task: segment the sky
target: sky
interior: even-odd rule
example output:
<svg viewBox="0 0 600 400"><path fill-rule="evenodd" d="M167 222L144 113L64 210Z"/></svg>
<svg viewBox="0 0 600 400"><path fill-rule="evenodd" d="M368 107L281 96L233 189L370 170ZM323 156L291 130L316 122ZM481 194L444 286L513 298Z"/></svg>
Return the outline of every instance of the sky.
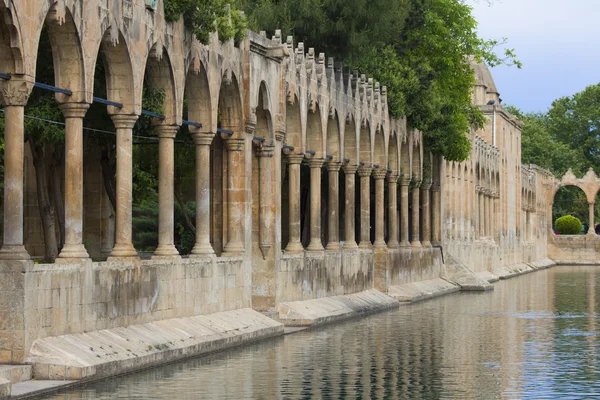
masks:
<svg viewBox="0 0 600 400"><path fill-rule="evenodd" d="M479 36L485 39L508 39L507 47L514 49L518 58L523 64L523 68L500 66L491 70L495 82L504 104L511 104L526 112L546 111L555 99L575 94L590 85L600 83L600 0L493 0L493 5L489 6L487 0L469 0L474 9L473 14L478 22Z"/></svg>

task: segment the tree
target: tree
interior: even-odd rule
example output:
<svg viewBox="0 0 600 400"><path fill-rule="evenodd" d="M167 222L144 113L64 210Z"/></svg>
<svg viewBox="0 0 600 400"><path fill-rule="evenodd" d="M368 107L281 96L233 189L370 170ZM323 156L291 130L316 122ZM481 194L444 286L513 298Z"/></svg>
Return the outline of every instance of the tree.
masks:
<svg viewBox="0 0 600 400"><path fill-rule="evenodd" d="M389 111L394 117L406 116L409 127L423 130L425 137L425 143L434 153L443 155L450 160L462 160L468 157L470 145L466 135L474 127L481 127L484 121L481 111L471 104L471 93L475 82L473 72L469 64L469 57L474 56L477 61L484 61L493 66L501 64L519 64L510 49L501 57L493 51L499 41L484 41L477 36L475 19L471 14L472 8L460 0L378 0L366 2L358 0L249 0L244 4L252 28L271 30L282 28L284 35L292 35L309 47L317 47L319 52L323 52L372 77L388 88Z"/></svg>

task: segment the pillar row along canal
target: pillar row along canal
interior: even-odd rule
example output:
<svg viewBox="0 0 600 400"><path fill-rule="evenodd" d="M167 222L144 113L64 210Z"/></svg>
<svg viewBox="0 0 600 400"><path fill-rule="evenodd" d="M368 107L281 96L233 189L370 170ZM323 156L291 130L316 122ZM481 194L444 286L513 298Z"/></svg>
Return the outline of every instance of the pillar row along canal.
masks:
<svg viewBox="0 0 600 400"><path fill-rule="evenodd" d="M569 173L559 180L536 165L521 165L521 122L505 110L488 68L473 63L476 79L472 100L488 118L484 129L470 132L471 154L465 162L451 162L431 153L423 142L423 132L407 128L405 119L392 118L388 112L387 88L278 32L271 38L249 31L244 41L220 43L214 35L207 46L196 41L181 22L167 23L161 6L150 11L141 0L70 0L53 2L0 0L0 83L5 143L2 247L0 251L0 362L22 378L14 379L0 373L0 394L20 393L24 385L51 385L48 381L86 382L283 334L286 329L311 327L454 291L488 291L496 280L562 263L595 262L600 243L595 236L555 237L551 231L553 195L564 184L585 187L593 200L600 184L593 172L580 179ZM25 139L25 108L33 90L51 90L63 113L64 155L53 176L61 188L50 201L61 204L55 220L39 213L40 194L35 154ZM158 177L157 248L142 254L135 249L134 192L143 182L134 181L137 124L149 116L156 136ZM105 107L111 141L111 165L104 149L89 137L88 111L95 106ZM174 216L182 200L195 204L195 215L186 221L194 230L191 247L182 252ZM53 80L44 82L37 73L40 36L52 42ZM49 245L43 232L54 222L65 238L54 263L41 262ZM142 109L145 81L165 94L161 114ZM192 173L181 192L174 188L181 178L177 168L182 139L190 150L187 160ZM95 93L94 81L106 82L106 94ZM103 76L98 76L97 61L104 62Z"/></svg>

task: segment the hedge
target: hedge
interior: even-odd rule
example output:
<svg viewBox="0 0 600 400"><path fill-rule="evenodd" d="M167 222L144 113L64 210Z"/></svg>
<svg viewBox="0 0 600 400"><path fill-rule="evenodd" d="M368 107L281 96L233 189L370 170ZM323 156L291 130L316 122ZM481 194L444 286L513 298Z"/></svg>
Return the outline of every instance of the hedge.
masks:
<svg viewBox="0 0 600 400"><path fill-rule="evenodd" d="M577 218L570 215L566 215L555 220L555 227L559 234L566 235L570 235L577 234L581 233L582 225L581 221Z"/></svg>

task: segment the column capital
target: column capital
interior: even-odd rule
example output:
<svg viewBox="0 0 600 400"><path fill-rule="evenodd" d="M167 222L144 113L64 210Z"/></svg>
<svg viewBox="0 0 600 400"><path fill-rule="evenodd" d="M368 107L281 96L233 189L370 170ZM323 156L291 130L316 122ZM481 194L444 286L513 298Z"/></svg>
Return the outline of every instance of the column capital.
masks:
<svg viewBox="0 0 600 400"><path fill-rule="evenodd" d="M346 164L342 167L345 174L356 174L358 167L359 166L355 165Z"/></svg>
<svg viewBox="0 0 600 400"><path fill-rule="evenodd" d="M269 158L273 156L274 151L275 147L273 144L262 144L257 149L257 153L255 154L259 157L265 157Z"/></svg>
<svg viewBox="0 0 600 400"><path fill-rule="evenodd" d="M430 190L432 186L432 184L430 183L425 183L421 185L421 189L424 190Z"/></svg>
<svg viewBox="0 0 600 400"><path fill-rule="evenodd" d="M336 171L336 172L340 170L342 166L342 163L340 162L332 161L328 163L327 166L328 171Z"/></svg>
<svg viewBox="0 0 600 400"><path fill-rule="evenodd" d="M389 183L397 183L399 178L398 175L392 173L388 173L386 177L386 181Z"/></svg>
<svg viewBox="0 0 600 400"><path fill-rule="evenodd" d="M289 164L299 164L304 160L304 156L305 155L301 154L292 153L290 154L285 155L286 159Z"/></svg>
<svg viewBox="0 0 600 400"><path fill-rule="evenodd" d="M34 84L26 80L19 78L13 76L10 80L3 81L0 85L0 93L2 97L2 101L5 106L24 106L26 105L30 94Z"/></svg>
<svg viewBox="0 0 600 400"><path fill-rule="evenodd" d="M285 129L281 129L281 128L275 132L275 137L276 141L281 142L283 142L286 133Z"/></svg>
<svg viewBox="0 0 600 400"><path fill-rule="evenodd" d="M308 160L308 166L311 168L320 168L323 166L324 162L324 160L322 159L318 159L312 158Z"/></svg>
<svg viewBox="0 0 600 400"><path fill-rule="evenodd" d="M215 134L211 132L192 132L191 135L195 145L200 146L210 146L215 136Z"/></svg>
<svg viewBox="0 0 600 400"><path fill-rule="evenodd" d="M416 188L420 188L422 184L422 181L419 181L417 180L415 181L413 186Z"/></svg>
<svg viewBox="0 0 600 400"><path fill-rule="evenodd" d="M139 117L138 115L132 114L114 114L110 116L116 129L133 129Z"/></svg>
<svg viewBox="0 0 600 400"><path fill-rule="evenodd" d="M179 126L175 125L164 125L159 123L157 124L153 124L153 128L156 132L157 133L159 138L174 139L179 129Z"/></svg>
<svg viewBox="0 0 600 400"><path fill-rule="evenodd" d="M225 139L225 146L227 151L230 152L237 152L242 151L242 150L244 146L244 139L236 138Z"/></svg>
<svg viewBox="0 0 600 400"><path fill-rule="evenodd" d="M375 180L381 180L385 179L387 175L387 171L384 169L377 168L372 170L372 174Z"/></svg>
<svg viewBox="0 0 600 400"><path fill-rule="evenodd" d="M358 170L357 170L360 177L368 177L371 175L372 171L372 167L364 166L359 166Z"/></svg>
<svg viewBox="0 0 600 400"><path fill-rule="evenodd" d="M59 106L65 118L84 118L90 106L91 105L87 103L71 102L60 103Z"/></svg>
<svg viewBox="0 0 600 400"><path fill-rule="evenodd" d="M442 187L438 184L432 184L431 189L429 189L433 192L440 192L441 188Z"/></svg>
<svg viewBox="0 0 600 400"><path fill-rule="evenodd" d="M411 178L407 176L403 175L400 178L400 182L401 186L409 186L411 181Z"/></svg>

